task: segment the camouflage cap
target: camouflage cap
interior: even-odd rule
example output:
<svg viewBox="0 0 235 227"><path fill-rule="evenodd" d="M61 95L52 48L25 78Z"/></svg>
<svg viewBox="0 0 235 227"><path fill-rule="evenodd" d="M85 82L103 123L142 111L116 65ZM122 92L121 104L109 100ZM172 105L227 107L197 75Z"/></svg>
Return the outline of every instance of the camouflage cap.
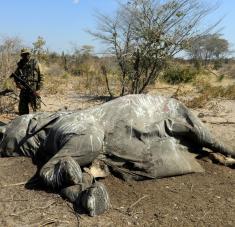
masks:
<svg viewBox="0 0 235 227"><path fill-rule="evenodd" d="M21 55L24 54L30 54L32 52L27 48L22 48L21 51Z"/></svg>

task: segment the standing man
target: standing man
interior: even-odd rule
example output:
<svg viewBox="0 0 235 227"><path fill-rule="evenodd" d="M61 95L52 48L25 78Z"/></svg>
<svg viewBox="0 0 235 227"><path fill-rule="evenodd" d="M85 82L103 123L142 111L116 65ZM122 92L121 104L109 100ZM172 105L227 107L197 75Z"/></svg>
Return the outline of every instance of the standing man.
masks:
<svg viewBox="0 0 235 227"><path fill-rule="evenodd" d="M24 47L21 51L21 58L19 62L17 64L18 66L15 72L12 74L17 87L21 89L20 94L20 98L18 110L19 110L19 115L28 114L29 112L29 103L35 113L38 110L40 110L41 106L40 91L43 85L44 80L44 76L41 71L41 67L38 61L31 56L31 53L29 49L25 48ZM28 85L26 86L23 85L22 81L26 83Z"/></svg>

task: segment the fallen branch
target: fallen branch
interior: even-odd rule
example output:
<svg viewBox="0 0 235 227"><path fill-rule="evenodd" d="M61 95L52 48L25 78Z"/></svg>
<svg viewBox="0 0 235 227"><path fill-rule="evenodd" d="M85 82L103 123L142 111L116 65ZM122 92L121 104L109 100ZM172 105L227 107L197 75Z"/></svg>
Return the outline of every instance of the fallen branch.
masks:
<svg viewBox="0 0 235 227"><path fill-rule="evenodd" d="M64 223L69 224L70 222L69 221L61 220L57 218L52 218L54 219L49 219L42 221L39 223L34 223L36 227L37 226L45 226L50 225L56 223L56 226L60 224L58 223Z"/></svg>
<svg viewBox="0 0 235 227"><path fill-rule="evenodd" d="M58 221L54 220L49 220L45 222L46 223L40 224L40 226L44 226L56 223Z"/></svg>
<svg viewBox="0 0 235 227"><path fill-rule="evenodd" d="M167 87L157 87L158 90L165 89L173 89L177 90L179 88L174 88L170 86L165 86Z"/></svg>
<svg viewBox="0 0 235 227"><path fill-rule="evenodd" d="M42 209L42 210L46 209L57 202L54 201L49 204L43 207L37 207L26 209L22 211L15 214L10 214L10 216L17 216L21 215L25 213L32 212L33 210Z"/></svg>
<svg viewBox="0 0 235 227"><path fill-rule="evenodd" d="M129 210L133 207L143 199L149 196L150 195L144 195L144 196L140 198L129 207L128 210Z"/></svg>
<svg viewBox="0 0 235 227"><path fill-rule="evenodd" d="M184 86L180 84L176 90L171 96L171 98L173 98L177 99L178 98L178 94L181 88L182 87Z"/></svg>
<svg viewBox="0 0 235 227"><path fill-rule="evenodd" d="M193 188L193 184L191 184L190 190L192 193Z"/></svg>
<svg viewBox="0 0 235 227"><path fill-rule="evenodd" d="M1 187L5 187L18 186L24 185L29 181L24 181L24 182L15 183L13 184L4 185Z"/></svg>
<svg viewBox="0 0 235 227"><path fill-rule="evenodd" d="M235 122L223 121L225 122L212 122L206 121L206 123L215 124L219 124L217 125L224 124L235 124Z"/></svg>
<svg viewBox="0 0 235 227"><path fill-rule="evenodd" d="M78 219L83 219L83 217L78 213L74 210L70 203L66 203L66 204L70 210L69 212L70 212L75 215L79 223L80 220Z"/></svg>
<svg viewBox="0 0 235 227"><path fill-rule="evenodd" d="M219 77L223 75L224 74L220 75L219 75L214 72L208 68L206 68L207 71L211 73L217 77Z"/></svg>

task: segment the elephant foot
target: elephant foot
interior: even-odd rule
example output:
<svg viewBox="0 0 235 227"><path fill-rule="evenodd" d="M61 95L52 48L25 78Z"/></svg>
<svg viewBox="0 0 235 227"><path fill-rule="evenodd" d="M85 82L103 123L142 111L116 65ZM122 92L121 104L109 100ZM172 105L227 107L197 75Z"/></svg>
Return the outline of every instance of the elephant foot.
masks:
<svg viewBox="0 0 235 227"><path fill-rule="evenodd" d="M79 183L79 184L67 187L61 190L61 193L60 191L61 196L65 198L72 203L74 203L78 198L80 194L84 189L85 191L85 185L83 183Z"/></svg>
<svg viewBox="0 0 235 227"><path fill-rule="evenodd" d="M78 183L74 185L72 185L62 189L60 195L61 193L61 196L66 198L69 201L73 203L79 198L81 192L90 187L92 184L94 180L93 176L85 172L83 173L82 174L82 183Z"/></svg>
<svg viewBox="0 0 235 227"><path fill-rule="evenodd" d="M84 190L78 198L75 203L75 206L77 206L80 204L81 204L83 208L87 211L90 216L94 216L102 214L111 207L109 196L106 187L100 182L95 182L88 188Z"/></svg>
<svg viewBox="0 0 235 227"><path fill-rule="evenodd" d="M111 207L108 193L106 187L100 182L94 182L94 177L87 173L83 173L83 178L82 183L79 183L75 185L69 186L61 190L61 196L65 198L74 204L74 208L79 212L80 209L85 210L90 216L94 216L102 214Z"/></svg>

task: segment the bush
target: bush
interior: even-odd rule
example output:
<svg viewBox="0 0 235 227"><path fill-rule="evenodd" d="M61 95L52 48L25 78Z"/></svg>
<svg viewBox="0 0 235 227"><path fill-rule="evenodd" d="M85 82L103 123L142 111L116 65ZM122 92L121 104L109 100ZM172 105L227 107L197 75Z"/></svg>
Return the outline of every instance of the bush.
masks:
<svg viewBox="0 0 235 227"><path fill-rule="evenodd" d="M63 68L62 66L57 63L53 63L55 64L51 64L48 68L47 66L43 71L45 74L51 77L61 77L66 73Z"/></svg>
<svg viewBox="0 0 235 227"><path fill-rule="evenodd" d="M213 68L216 70L220 69L223 65L222 62L222 60L218 59L219 60L215 60L213 64Z"/></svg>
<svg viewBox="0 0 235 227"><path fill-rule="evenodd" d="M198 71L195 67L191 66L185 66L177 65L173 66L173 65L169 67L168 67L163 74L162 79L168 83L173 85L176 84L191 82L194 78L195 79L199 72Z"/></svg>

